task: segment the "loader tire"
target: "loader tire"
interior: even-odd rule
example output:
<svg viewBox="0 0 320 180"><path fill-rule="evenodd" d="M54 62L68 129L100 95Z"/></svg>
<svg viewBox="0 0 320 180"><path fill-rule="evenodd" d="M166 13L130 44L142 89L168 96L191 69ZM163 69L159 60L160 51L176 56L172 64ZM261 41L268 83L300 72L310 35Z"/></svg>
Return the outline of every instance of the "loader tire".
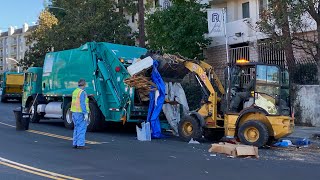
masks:
<svg viewBox="0 0 320 180"><path fill-rule="evenodd" d="M182 117L178 125L178 132L181 139L185 141L189 141L193 138L194 140L198 140L201 139L202 135L202 126L201 128L200 123L198 120L191 116L185 116L183 117Z"/></svg>
<svg viewBox="0 0 320 180"><path fill-rule="evenodd" d="M261 147L265 145L268 142L269 136L268 130L266 126L262 122L255 120L250 120L241 125L238 131L238 136L241 142L242 143L246 145L252 145L257 147Z"/></svg>

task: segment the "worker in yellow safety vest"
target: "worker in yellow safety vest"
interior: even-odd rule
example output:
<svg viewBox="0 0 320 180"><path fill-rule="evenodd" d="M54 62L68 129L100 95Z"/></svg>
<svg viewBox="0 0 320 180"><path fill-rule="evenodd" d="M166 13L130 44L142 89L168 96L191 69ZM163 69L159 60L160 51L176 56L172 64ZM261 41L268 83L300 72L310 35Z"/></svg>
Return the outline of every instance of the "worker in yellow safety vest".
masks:
<svg viewBox="0 0 320 180"><path fill-rule="evenodd" d="M85 149L88 148L85 144L85 136L87 128L87 126L89 123L89 100L85 91L86 83L85 79L80 79L78 82L78 88L75 89L72 94L72 100L71 107L72 117L74 125L73 142L73 148L81 149Z"/></svg>

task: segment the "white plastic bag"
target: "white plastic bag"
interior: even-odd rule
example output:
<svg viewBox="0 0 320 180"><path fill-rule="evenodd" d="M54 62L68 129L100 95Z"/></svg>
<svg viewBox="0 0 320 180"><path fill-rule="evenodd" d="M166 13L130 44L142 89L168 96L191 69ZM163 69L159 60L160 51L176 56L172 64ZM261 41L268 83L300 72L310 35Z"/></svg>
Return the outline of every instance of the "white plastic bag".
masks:
<svg viewBox="0 0 320 180"><path fill-rule="evenodd" d="M140 141L151 141L151 135L150 124L148 121L147 123L143 122L141 125L142 128L140 128L137 126L136 125L137 139Z"/></svg>

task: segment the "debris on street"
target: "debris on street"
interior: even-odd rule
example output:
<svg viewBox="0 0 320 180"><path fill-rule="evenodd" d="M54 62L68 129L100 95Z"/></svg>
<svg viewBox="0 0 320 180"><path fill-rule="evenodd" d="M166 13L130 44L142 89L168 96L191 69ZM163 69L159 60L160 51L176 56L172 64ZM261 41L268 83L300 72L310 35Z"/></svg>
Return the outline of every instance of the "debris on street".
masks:
<svg viewBox="0 0 320 180"><path fill-rule="evenodd" d="M216 144L212 144L212 146L209 150L209 152L225 154L233 157L245 157L250 156L258 158L259 157L258 153L258 149L257 147L245 145L225 143L218 143L220 144L214 143Z"/></svg>
<svg viewBox="0 0 320 180"><path fill-rule="evenodd" d="M188 144L199 144L201 143L195 140L193 140L193 137L189 142Z"/></svg>
<svg viewBox="0 0 320 180"><path fill-rule="evenodd" d="M141 125L142 128L140 128L137 126L136 125L137 139L140 141L151 141L150 123L148 121L147 123L143 122Z"/></svg>
<svg viewBox="0 0 320 180"><path fill-rule="evenodd" d="M292 140L280 140L280 141L274 144L274 146L279 147L286 147L293 146L292 142L290 141Z"/></svg>

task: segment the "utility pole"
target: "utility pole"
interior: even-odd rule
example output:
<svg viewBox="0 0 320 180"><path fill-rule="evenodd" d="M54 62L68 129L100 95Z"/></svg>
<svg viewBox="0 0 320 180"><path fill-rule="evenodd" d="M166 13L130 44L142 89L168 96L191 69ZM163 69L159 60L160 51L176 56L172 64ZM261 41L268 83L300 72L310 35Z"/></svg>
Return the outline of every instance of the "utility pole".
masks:
<svg viewBox="0 0 320 180"><path fill-rule="evenodd" d="M141 47L145 47L145 28L144 13L145 9L144 8L144 0L138 0L138 7L139 23L139 46Z"/></svg>

